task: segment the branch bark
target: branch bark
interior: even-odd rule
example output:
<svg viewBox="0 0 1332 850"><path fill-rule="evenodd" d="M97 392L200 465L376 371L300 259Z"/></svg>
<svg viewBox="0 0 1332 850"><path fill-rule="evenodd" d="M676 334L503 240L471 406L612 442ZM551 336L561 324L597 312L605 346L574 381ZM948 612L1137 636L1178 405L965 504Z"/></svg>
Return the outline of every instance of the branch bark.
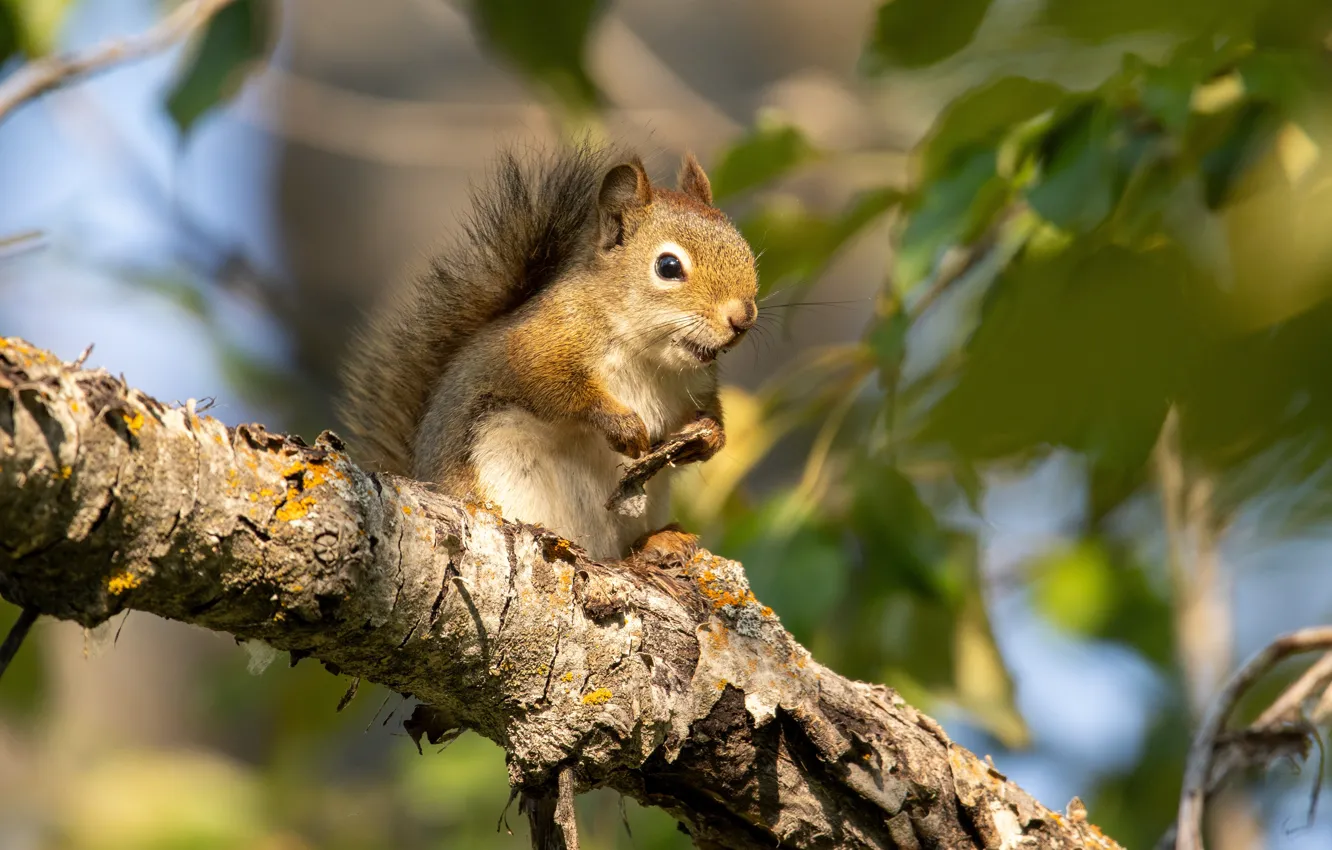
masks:
<svg viewBox="0 0 1332 850"><path fill-rule="evenodd" d="M230 429L187 405L168 408L102 371L84 370L13 338L0 344L0 595L20 605L91 627L131 607L268 644L422 700L407 725L412 734L438 741L466 727L504 746L512 785L547 827L549 846L574 846L571 795L605 785L676 815L699 846L735 848L1115 848L1075 805L1066 816L1049 811L885 687L846 680L815 662L750 591L740 564L705 552L676 569L594 563L569 541L441 496L424 484L366 473L353 464L338 438L327 431L312 445L250 425Z"/></svg>

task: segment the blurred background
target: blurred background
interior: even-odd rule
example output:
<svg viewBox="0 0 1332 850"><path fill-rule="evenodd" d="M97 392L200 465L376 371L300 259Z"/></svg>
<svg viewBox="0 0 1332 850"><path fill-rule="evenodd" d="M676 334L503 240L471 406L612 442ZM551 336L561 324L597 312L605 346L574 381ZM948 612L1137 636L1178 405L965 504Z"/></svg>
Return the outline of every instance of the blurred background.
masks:
<svg viewBox="0 0 1332 850"><path fill-rule="evenodd" d="M745 563L756 593L821 661L849 676L888 683L1055 810L1079 795L1094 821L1128 847L1150 847L1174 815L1189 731L1227 673L1280 632L1332 619L1332 476L1332 54L1332 6L1321 0L825 0L622 0L235 0L188 42L19 107L0 126L0 329L71 359L95 342L91 360L165 401L212 397L218 418L314 435L331 424L338 363L365 307L453 233L469 189L501 145L541 146L584 131L637 146L657 178L671 179L683 150L695 150L710 172L718 200L762 253L762 328L725 361L729 447L683 479L677 513L714 548ZM522 817L502 818L508 791L502 751L474 735L420 756L400 727L411 706L372 687L335 712L348 681L231 639L135 613L92 632L44 620L0 684L0 850L147 848L518 848L528 846ZM1332 814L1309 803L1324 778L1318 754L1237 782L1213 807L1213 848L1332 847ZM172 6L150 0L0 0L0 78L44 53L80 51L150 29ZM670 818L603 791L579 799L583 841L590 848L687 848ZM1266 680L1240 713L1249 719L1301 669L1297 663ZM17 613L0 601L0 629Z"/></svg>

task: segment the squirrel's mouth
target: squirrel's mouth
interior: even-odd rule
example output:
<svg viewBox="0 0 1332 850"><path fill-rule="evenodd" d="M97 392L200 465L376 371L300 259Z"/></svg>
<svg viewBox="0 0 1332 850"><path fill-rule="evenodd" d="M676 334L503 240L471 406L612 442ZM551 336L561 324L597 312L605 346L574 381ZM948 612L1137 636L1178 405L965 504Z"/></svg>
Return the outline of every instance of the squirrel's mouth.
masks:
<svg viewBox="0 0 1332 850"><path fill-rule="evenodd" d="M681 347L697 359L700 363L707 364L713 362L719 353L719 349L706 347L688 339L680 340Z"/></svg>

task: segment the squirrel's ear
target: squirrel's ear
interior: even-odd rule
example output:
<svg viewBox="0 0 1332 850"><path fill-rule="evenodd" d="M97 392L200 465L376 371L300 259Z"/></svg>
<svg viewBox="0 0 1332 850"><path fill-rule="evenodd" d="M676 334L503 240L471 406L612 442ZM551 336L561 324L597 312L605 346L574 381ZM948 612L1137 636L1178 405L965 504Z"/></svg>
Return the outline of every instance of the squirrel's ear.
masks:
<svg viewBox="0 0 1332 850"><path fill-rule="evenodd" d="M605 249L621 242L626 235L635 213L646 207L652 201L652 190L650 181L640 159L635 157L629 161L616 166L607 173L600 187L598 198L601 225L600 242Z"/></svg>
<svg viewBox="0 0 1332 850"><path fill-rule="evenodd" d="M681 168L678 181L679 190L686 195L706 205L712 205L712 192L709 179L693 153L688 151L684 157Z"/></svg>

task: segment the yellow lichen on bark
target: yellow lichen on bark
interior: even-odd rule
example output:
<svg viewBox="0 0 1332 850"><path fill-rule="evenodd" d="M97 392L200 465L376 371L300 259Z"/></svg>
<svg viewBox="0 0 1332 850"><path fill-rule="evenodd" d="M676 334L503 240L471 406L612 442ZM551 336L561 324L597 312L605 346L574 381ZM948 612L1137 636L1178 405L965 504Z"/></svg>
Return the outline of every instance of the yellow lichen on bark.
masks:
<svg viewBox="0 0 1332 850"><path fill-rule="evenodd" d="M118 595L130 590L134 589L140 586L141 580L138 576L130 572L126 571L113 575L108 581L107 586L108 592L114 595Z"/></svg>
<svg viewBox="0 0 1332 850"><path fill-rule="evenodd" d="M588 693L581 698L584 705L601 705L611 700L613 696L612 692L606 688L598 688Z"/></svg>

